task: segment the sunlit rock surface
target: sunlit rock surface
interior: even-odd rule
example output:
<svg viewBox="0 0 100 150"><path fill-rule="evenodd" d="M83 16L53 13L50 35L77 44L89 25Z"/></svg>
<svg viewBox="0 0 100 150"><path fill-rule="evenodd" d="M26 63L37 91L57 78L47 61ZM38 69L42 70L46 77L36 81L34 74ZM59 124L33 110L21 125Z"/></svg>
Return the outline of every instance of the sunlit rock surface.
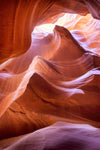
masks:
<svg viewBox="0 0 100 150"><path fill-rule="evenodd" d="M21 0L17 1L13 0L7 1L0 1L0 69L0 143L0 147L6 150L58 150L99 150L100 131L99 126L100 128L100 19L100 4L99 0L97 1L74 0L70 1L61 0L55 1L57 0L35 0L25 1Z"/></svg>

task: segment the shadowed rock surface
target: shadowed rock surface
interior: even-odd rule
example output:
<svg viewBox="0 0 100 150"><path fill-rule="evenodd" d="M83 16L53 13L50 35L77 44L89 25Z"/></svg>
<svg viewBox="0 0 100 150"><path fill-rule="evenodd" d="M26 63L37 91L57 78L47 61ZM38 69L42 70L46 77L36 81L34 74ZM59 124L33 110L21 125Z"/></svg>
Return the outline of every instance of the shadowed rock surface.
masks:
<svg viewBox="0 0 100 150"><path fill-rule="evenodd" d="M5 0L0 2L0 145L1 149L8 150L67 150L99 150L100 144L99 145L100 135L100 61L100 20L100 13L99 8L100 4L99 0L94 1L76 0L67 1L63 0L35 0L26 1L20 0L19 1L13 0L9 1Z"/></svg>

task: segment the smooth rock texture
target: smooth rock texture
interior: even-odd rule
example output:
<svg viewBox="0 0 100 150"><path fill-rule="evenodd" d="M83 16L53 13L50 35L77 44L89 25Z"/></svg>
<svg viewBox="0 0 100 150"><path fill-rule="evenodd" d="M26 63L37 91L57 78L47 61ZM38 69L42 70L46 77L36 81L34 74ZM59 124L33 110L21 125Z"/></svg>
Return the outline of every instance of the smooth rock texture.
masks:
<svg viewBox="0 0 100 150"><path fill-rule="evenodd" d="M99 150L100 144L99 142L100 138L100 130L92 127L88 125L80 125L80 126L76 124L68 124L63 122L59 122L49 127L39 130L24 137L20 140L16 142L11 146L10 146L4 150L22 150L22 149L26 150L30 149L35 150L39 149L42 150L64 150L68 149L69 150L81 150L85 149L88 150Z"/></svg>
<svg viewBox="0 0 100 150"><path fill-rule="evenodd" d="M0 41L0 63L4 62L6 59L14 57L20 55L26 51L27 51L30 46L31 42L31 33L36 25L44 22L50 20L48 19L55 15L64 12L69 12L74 13L74 12L82 14L86 14L88 12L86 7L82 0L73 0L73 4L72 2L65 1L58 0L60 1L54 0L30 0L31 1L25 0L8 0L10 1L4 0L5 1L0 0L0 36L2 37ZM83 8L81 13L81 9L79 9L79 6L80 6Z"/></svg>
<svg viewBox="0 0 100 150"><path fill-rule="evenodd" d="M29 0L11 0L9 1L5 0L0 2L0 145L1 149L8 150L67 150L99 150L100 130L99 131L100 123L100 26L100 10L100 4L99 0L94 1L76 0L67 1L63 0Z"/></svg>

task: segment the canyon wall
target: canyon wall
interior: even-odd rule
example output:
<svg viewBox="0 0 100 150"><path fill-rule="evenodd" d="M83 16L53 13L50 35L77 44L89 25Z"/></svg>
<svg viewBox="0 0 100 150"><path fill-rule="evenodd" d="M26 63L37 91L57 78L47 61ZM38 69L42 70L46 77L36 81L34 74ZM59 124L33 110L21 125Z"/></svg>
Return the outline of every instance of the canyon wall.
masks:
<svg viewBox="0 0 100 150"><path fill-rule="evenodd" d="M96 138L90 135L90 145L86 145L87 134L90 134L89 128L92 128L96 135L99 134L100 120L100 111L99 107L100 103L100 51L100 20L100 10L99 12L100 4L99 0L94 1L78 0L64 1L66 0L29 0L31 1L25 0L0 0L0 140L0 147L8 150L12 149L27 149L39 150L46 149L64 149L68 148L71 150L72 147L68 143L70 136L73 137L71 141L73 146L75 142L76 143L81 141L80 147L72 146L77 148L78 149L94 149L99 148L99 143L94 143L94 147L90 146L94 139L99 141L99 138ZM55 135L55 140L50 142L50 138L54 136L53 129L54 125L55 134L59 133L62 137L58 139ZM80 124L83 124L79 134L76 126L80 126ZM71 134L69 131L73 130L71 126L75 126L74 130L76 131ZM69 135L67 140L63 141L63 138L67 136L68 133ZM84 131L85 136L80 136L83 131ZM70 130L67 132L62 132L62 130ZM73 138L77 136L81 139L76 139ZM52 27L52 31L50 32L50 27ZM32 141L33 137L36 141ZM60 121L63 123L56 123ZM41 136L44 134L45 138ZM25 148L25 141L27 145ZM45 141L47 137L48 141ZM47 142L47 145L43 144ZM90 125L83 125L88 124Z"/></svg>

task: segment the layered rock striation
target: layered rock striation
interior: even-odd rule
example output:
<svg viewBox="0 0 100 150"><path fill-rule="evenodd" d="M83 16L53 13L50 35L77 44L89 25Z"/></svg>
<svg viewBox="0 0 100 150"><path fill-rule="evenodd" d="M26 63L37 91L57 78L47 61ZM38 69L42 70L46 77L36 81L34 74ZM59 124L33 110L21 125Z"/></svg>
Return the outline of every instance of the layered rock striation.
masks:
<svg viewBox="0 0 100 150"><path fill-rule="evenodd" d="M35 150L52 149L59 150L70 149L68 150L80 149L84 150L88 149L95 150L99 148L99 139L100 135L99 131L100 123L100 111L99 107L100 103L100 40L100 27L99 29L100 21L99 9L100 1L96 1L74 0L70 1L58 0L35 0L26 1L20 0L13 0L7 1L0 1L0 76L0 140L0 146L6 150L26 150L31 149ZM53 29L51 32L49 32L51 25ZM44 28L40 25L45 25L45 28ZM47 22L50 24L46 26ZM60 121L62 123L56 123ZM48 27L47 30L44 29Z"/></svg>

